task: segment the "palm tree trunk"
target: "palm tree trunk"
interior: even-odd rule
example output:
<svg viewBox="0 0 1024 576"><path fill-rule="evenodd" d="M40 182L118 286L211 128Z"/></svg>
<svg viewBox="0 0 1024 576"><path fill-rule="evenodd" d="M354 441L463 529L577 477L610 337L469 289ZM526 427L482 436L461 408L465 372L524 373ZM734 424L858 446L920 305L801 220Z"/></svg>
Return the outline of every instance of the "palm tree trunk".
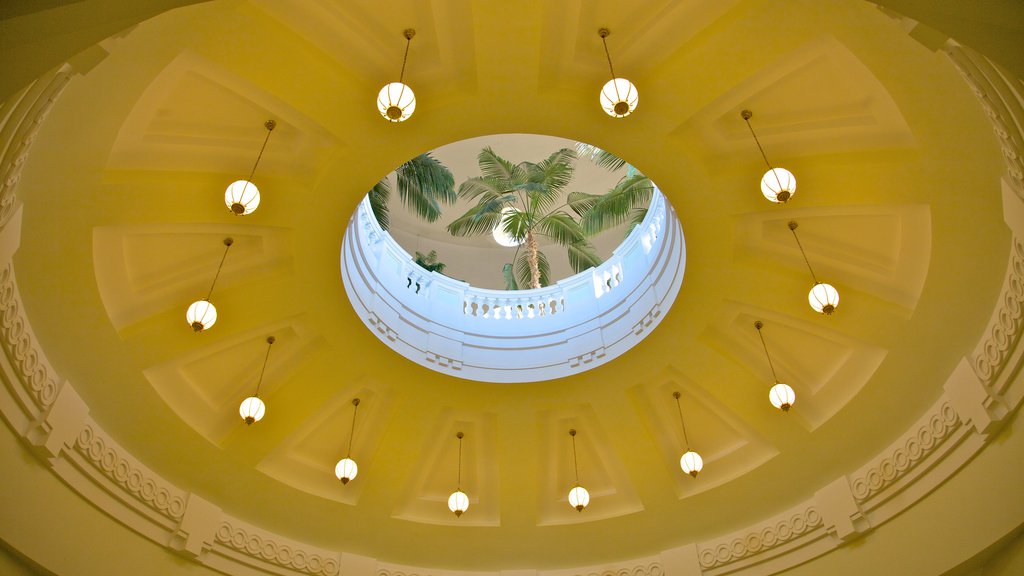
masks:
<svg viewBox="0 0 1024 576"><path fill-rule="evenodd" d="M530 285L531 289L536 289L541 288L539 264L538 263L538 243L531 231L527 231L526 239L527 247L527 258L531 273L531 278Z"/></svg>

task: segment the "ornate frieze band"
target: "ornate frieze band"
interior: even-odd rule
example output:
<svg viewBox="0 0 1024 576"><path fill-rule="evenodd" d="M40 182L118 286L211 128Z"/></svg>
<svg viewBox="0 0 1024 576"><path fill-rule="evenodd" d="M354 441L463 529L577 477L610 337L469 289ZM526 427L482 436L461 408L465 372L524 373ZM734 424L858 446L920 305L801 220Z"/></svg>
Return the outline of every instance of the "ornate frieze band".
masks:
<svg viewBox="0 0 1024 576"><path fill-rule="evenodd" d="M89 423L81 430L74 447L75 451L85 457L87 462L135 499L171 520L180 521L184 514L186 503L186 493L161 478L124 455L122 449L108 437L97 429L96 424Z"/></svg>
<svg viewBox="0 0 1024 576"><path fill-rule="evenodd" d="M0 272L0 331L2 335L0 343L11 364L18 372L17 376L23 384L23 389L39 409L45 409L54 402L58 391L58 382L53 370L47 361L32 332L17 287L12 264L8 263Z"/></svg>
<svg viewBox="0 0 1024 576"><path fill-rule="evenodd" d="M1024 243L1015 238L1013 242L1006 278L998 303L998 307L983 338L976 349L972 364L977 376L988 386L993 385L1005 366L1012 352L1016 349L1024 322Z"/></svg>
<svg viewBox="0 0 1024 576"><path fill-rule="evenodd" d="M338 576L340 568L339 560L325 552L314 552L302 546L284 542L277 536L251 527L245 526L238 522L224 521L218 528L215 535L216 542L258 560L314 576Z"/></svg>
<svg viewBox="0 0 1024 576"><path fill-rule="evenodd" d="M761 553L796 539L823 525L822 516L813 505L802 510L750 531L743 536L731 538L721 543L700 546L698 556L701 567L706 570L723 566L741 559Z"/></svg>
<svg viewBox="0 0 1024 576"><path fill-rule="evenodd" d="M983 110L992 122L994 131L997 135L1007 168L1007 173L1012 187L1020 199L1024 201L1024 109L1021 94L1024 90L1024 84L1003 71L984 56L949 39L944 51L980 101Z"/></svg>
<svg viewBox="0 0 1024 576"><path fill-rule="evenodd" d="M948 402L944 402L917 426L913 428L885 454L852 478L850 484L854 498L859 502L865 501L880 493L910 472L913 468L926 459L963 423L955 410Z"/></svg>

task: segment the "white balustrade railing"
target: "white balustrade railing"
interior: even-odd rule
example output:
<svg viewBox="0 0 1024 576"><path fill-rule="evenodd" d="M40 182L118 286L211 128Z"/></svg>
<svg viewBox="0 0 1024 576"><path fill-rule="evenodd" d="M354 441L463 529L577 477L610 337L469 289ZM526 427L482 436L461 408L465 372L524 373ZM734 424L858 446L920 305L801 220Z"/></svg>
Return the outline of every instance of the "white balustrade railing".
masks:
<svg viewBox="0 0 1024 576"><path fill-rule="evenodd" d="M673 299L681 280L686 253L679 224L662 194L656 190L646 217L603 264L541 289L513 291L482 289L423 268L378 225L367 198L360 203L346 233L341 268L350 300L365 321L388 345L421 364L472 379L503 382L541 380L563 376L604 362L628 349L623 340L629 332L639 341Z"/></svg>

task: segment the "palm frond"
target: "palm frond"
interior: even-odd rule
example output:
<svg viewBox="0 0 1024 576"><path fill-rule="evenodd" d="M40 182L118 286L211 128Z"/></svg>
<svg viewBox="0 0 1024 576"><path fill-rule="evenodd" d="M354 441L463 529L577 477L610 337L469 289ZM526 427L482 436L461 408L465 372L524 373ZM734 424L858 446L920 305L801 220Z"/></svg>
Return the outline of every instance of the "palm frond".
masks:
<svg viewBox="0 0 1024 576"><path fill-rule="evenodd" d="M575 273L581 272L587 269L596 267L602 264L602 259L597 255L595 247L585 240L567 246L569 263Z"/></svg>
<svg viewBox="0 0 1024 576"><path fill-rule="evenodd" d="M588 236L593 235L628 221L631 210L649 205L654 189L653 183L640 173L630 177L623 178L613 189L603 195L583 216L581 220L582 228Z"/></svg>
<svg viewBox="0 0 1024 576"><path fill-rule="evenodd" d="M458 197L467 200L473 200L484 194L502 194L507 192L500 181L494 179L481 177L472 177L460 184L457 194Z"/></svg>
<svg viewBox="0 0 1024 576"><path fill-rule="evenodd" d="M528 250L522 250L515 262L515 277L519 286L528 288L531 284L531 272L528 257ZM537 251L538 262L538 266L540 273L540 283L542 287L550 285L550 265L546 256L542 251Z"/></svg>
<svg viewBox="0 0 1024 576"><path fill-rule="evenodd" d="M414 262L421 267L431 272L442 273L446 266L446 265L438 260L438 256L436 250L432 250L427 254L417 251L415 253Z"/></svg>
<svg viewBox="0 0 1024 576"><path fill-rule="evenodd" d="M441 216L441 203L452 204L457 198L454 188L454 178L447 168L429 154L422 154L400 166L396 171L399 195L403 205L428 222L435 222Z"/></svg>
<svg viewBox="0 0 1024 576"><path fill-rule="evenodd" d="M461 216L452 221L447 227L448 232L454 236L462 237L490 233L501 219L501 209L515 201L515 196L510 194L494 195L489 198L482 198L479 203L471 207Z"/></svg>
<svg viewBox="0 0 1024 576"><path fill-rule="evenodd" d="M503 231L516 241L520 243L524 242L532 224L532 218L529 214L521 212L516 209L505 214L502 220Z"/></svg>
<svg viewBox="0 0 1024 576"><path fill-rule="evenodd" d="M628 227L625 234L627 236L631 233L633 229L640 225L645 218L648 212L648 208L637 208L632 211L631 214Z"/></svg>
<svg viewBox="0 0 1024 576"><path fill-rule="evenodd" d="M390 222L388 202L390 198L391 190L391 183L388 178L384 178L374 185L368 193L371 209L378 223L383 230L388 231Z"/></svg>
<svg viewBox="0 0 1024 576"><path fill-rule="evenodd" d="M569 148L563 148L551 154L548 158L535 165L539 173L540 180L530 180L542 182L553 191L560 192L571 182L574 170L574 162L577 157L575 151Z"/></svg>
<svg viewBox="0 0 1024 576"><path fill-rule="evenodd" d="M597 165L610 171L616 171L627 165L626 161L607 151L588 144L577 142L576 149L578 156L589 159Z"/></svg>
<svg viewBox="0 0 1024 576"><path fill-rule="evenodd" d="M513 185L522 181L524 176L521 169L507 160L501 157L489 147L485 147L478 155L478 165L484 178L490 179L496 181L510 182Z"/></svg>
<svg viewBox="0 0 1024 576"><path fill-rule="evenodd" d="M600 198L600 195L599 195L575 191L569 193L567 196L567 200L570 207L577 215L581 216L587 212Z"/></svg>
<svg viewBox="0 0 1024 576"><path fill-rule="evenodd" d="M559 244L568 247L577 242L584 241L585 235L583 230L579 223L568 213L561 211L556 211L545 216L539 221L535 227L535 232L541 234L550 238Z"/></svg>

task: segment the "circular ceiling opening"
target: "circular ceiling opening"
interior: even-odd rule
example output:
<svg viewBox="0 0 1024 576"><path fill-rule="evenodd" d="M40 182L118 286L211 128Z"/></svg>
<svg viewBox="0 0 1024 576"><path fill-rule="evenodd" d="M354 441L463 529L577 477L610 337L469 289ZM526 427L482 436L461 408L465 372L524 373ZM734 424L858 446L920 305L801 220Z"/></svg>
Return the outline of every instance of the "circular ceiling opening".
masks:
<svg viewBox="0 0 1024 576"><path fill-rule="evenodd" d="M354 213L347 230L341 258L342 274L350 300L365 324L388 346L411 360L436 371L468 379L495 382L529 382L569 376L612 360L646 337L671 305L682 281L686 247L677 217L654 183L621 158L589 145L555 137L518 134L483 137L460 141L411 159L376 184Z"/></svg>

